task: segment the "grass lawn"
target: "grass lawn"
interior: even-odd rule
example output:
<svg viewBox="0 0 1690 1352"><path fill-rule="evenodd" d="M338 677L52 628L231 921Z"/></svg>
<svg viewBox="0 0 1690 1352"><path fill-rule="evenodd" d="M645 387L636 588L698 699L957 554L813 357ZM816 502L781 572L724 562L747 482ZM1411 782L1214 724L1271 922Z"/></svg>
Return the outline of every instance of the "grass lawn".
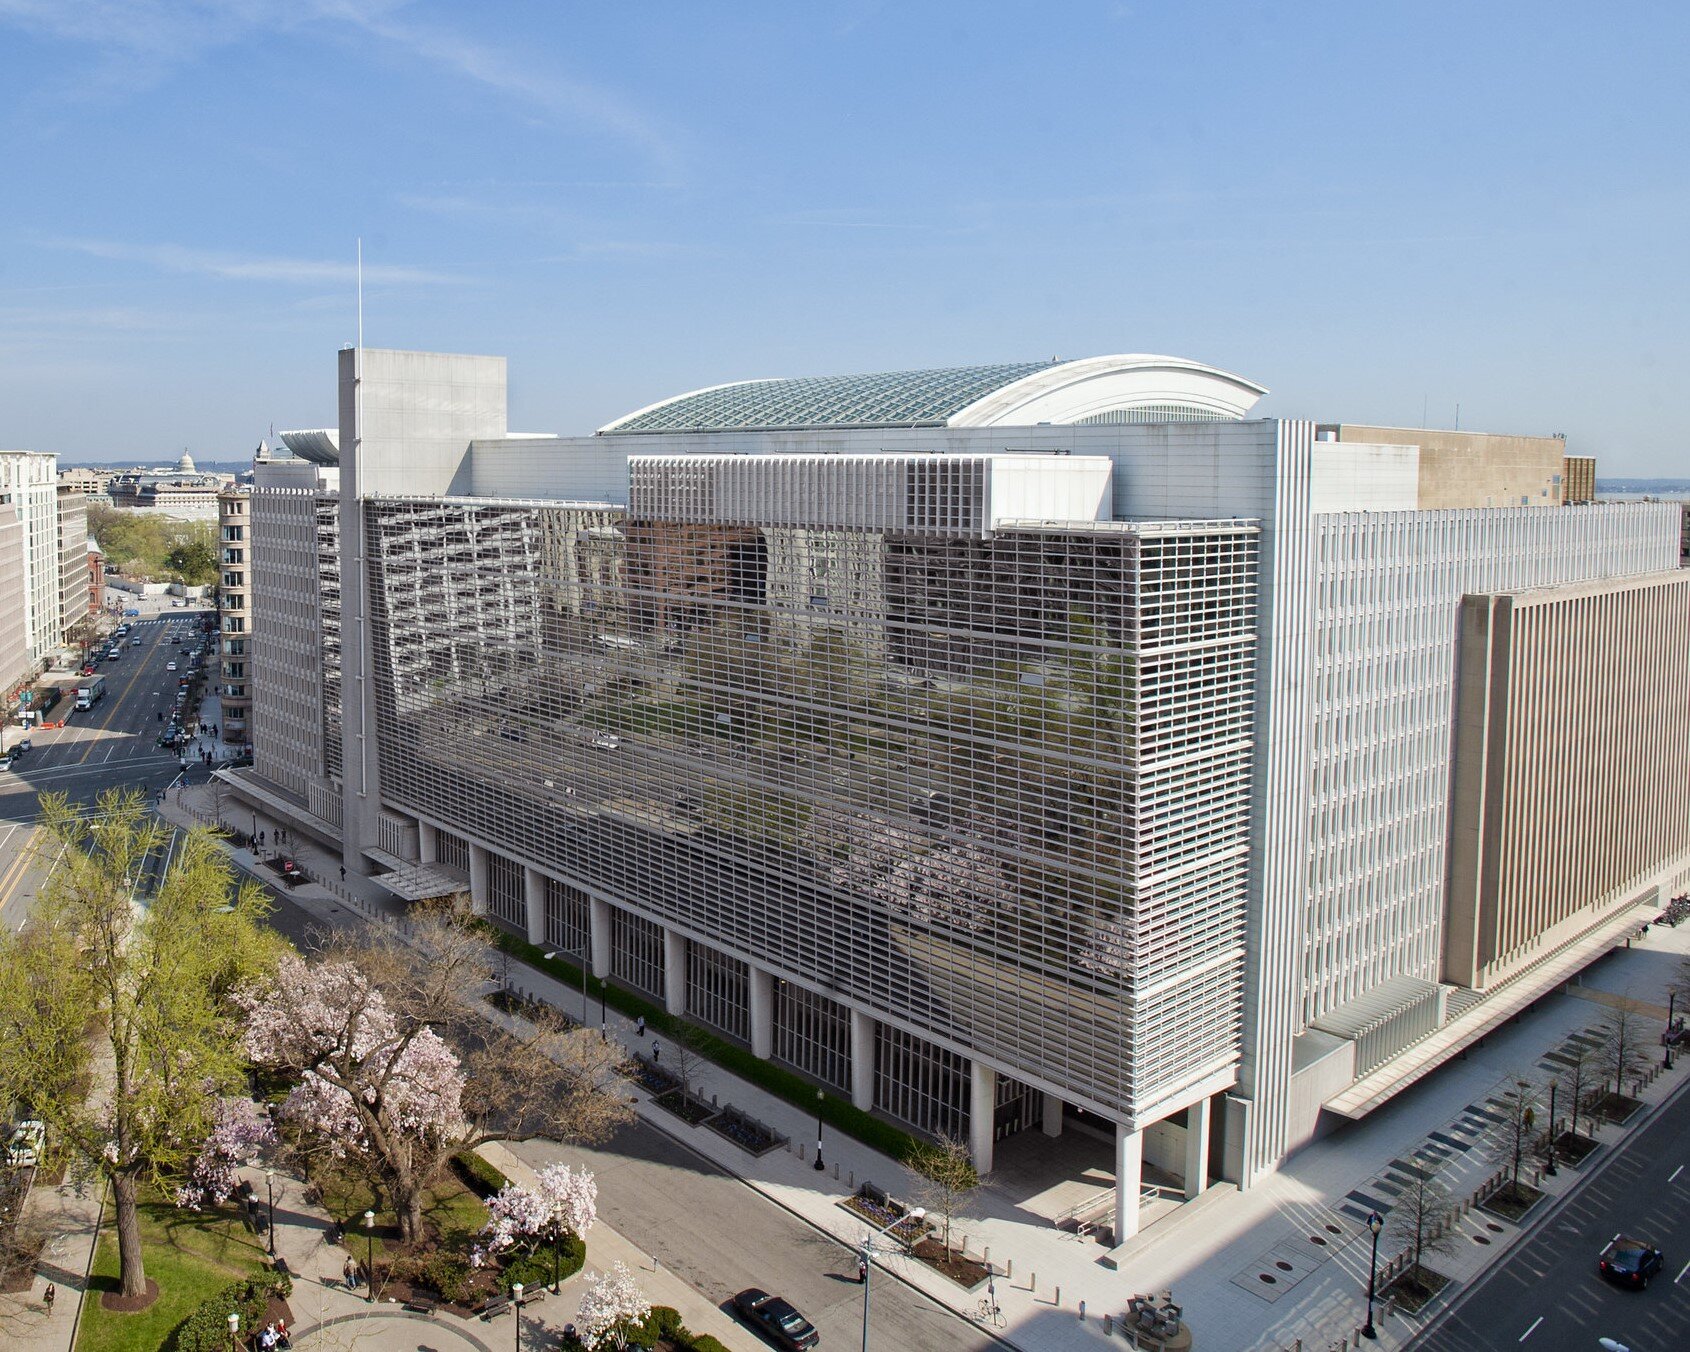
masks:
<svg viewBox="0 0 1690 1352"><path fill-rule="evenodd" d="M376 1211L374 1254L378 1261L399 1245L399 1233L395 1213L378 1205L366 1184L348 1177L322 1179L324 1209L347 1230L346 1246L362 1263L366 1253L362 1215L368 1208ZM485 1205L448 1169L425 1194L424 1221L445 1250L467 1253L476 1233L487 1223L488 1215Z"/></svg>
<svg viewBox="0 0 1690 1352"><path fill-rule="evenodd" d="M147 1276L158 1284L160 1296L147 1310L130 1314L109 1312L100 1307L99 1293L117 1290L119 1266L116 1237L109 1206L96 1253L90 1290L82 1311L75 1352L155 1352L165 1345L175 1327L224 1286L264 1266L265 1248L232 1213L183 1211L164 1203L154 1202L141 1205L140 1218Z"/></svg>

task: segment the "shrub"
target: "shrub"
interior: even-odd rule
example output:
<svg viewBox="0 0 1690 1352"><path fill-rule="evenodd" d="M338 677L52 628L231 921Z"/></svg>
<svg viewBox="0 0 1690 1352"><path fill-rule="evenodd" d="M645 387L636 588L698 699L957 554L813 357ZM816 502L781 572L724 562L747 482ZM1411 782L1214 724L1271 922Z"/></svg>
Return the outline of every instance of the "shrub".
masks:
<svg viewBox="0 0 1690 1352"><path fill-rule="evenodd" d="M537 1252L513 1257L501 1268L498 1280L501 1290L508 1292L513 1283L520 1281L526 1287L549 1285L553 1277L553 1255L550 1246L540 1248ZM556 1270L559 1281L574 1276L586 1263L586 1244L579 1236L568 1235L559 1243Z"/></svg>
<svg viewBox="0 0 1690 1352"><path fill-rule="evenodd" d="M452 1158L453 1171L464 1185L478 1197L485 1200L505 1187L510 1182L503 1173L484 1158L471 1149L457 1152Z"/></svg>
<svg viewBox="0 0 1690 1352"><path fill-rule="evenodd" d="M731 1352L728 1348L712 1335L706 1334L700 1334L694 1335L688 1334L685 1346L687 1352Z"/></svg>
<svg viewBox="0 0 1690 1352"><path fill-rule="evenodd" d="M436 1249L424 1259L417 1276L444 1300L458 1305L465 1302L473 1296L474 1271L463 1257Z"/></svg>
<svg viewBox="0 0 1690 1352"><path fill-rule="evenodd" d="M686 1336L678 1311L672 1307L654 1305L643 1322L630 1330L627 1341L628 1348L653 1349L659 1339L683 1342Z"/></svg>
<svg viewBox="0 0 1690 1352"><path fill-rule="evenodd" d="M227 1318L231 1310L239 1314L242 1328L250 1330L262 1327L271 1296L285 1300L292 1290L292 1280L285 1272L263 1271L228 1286L204 1303L177 1328L173 1345L177 1352L226 1352L229 1341Z"/></svg>

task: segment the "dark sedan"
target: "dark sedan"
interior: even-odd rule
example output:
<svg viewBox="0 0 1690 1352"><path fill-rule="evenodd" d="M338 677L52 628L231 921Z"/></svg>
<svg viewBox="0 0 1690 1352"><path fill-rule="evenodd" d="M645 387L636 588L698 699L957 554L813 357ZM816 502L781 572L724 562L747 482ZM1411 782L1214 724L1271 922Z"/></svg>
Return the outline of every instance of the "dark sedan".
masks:
<svg viewBox="0 0 1690 1352"><path fill-rule="evenodd" d="M819 1341L819 1333L811 1323L783 1298L753 1288L738 1293L733 1300L739 1316L779 1347L796 1352L815 1347Z"/></svg>
<svg viewBox="0 0 1690 1352"><path fill-rule="evenodd" d="M1616 1235L1603 1250L1599 1258L1599 1273L1611 1281L1638 1289L1646 1289L1651 1278L1663 1269L1663 1256L1661 1251L1637 1239Z"/></svg>

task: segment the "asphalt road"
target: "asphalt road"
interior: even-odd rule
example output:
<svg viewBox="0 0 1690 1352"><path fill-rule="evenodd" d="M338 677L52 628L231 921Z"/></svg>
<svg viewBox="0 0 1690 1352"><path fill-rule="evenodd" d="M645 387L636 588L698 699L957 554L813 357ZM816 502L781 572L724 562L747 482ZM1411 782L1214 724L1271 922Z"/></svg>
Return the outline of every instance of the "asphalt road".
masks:
<svg viewBox="0 0 1690 1352"><path fill-rule="evenodd" d="M162 712L168 720L179 674L167 671L167 663L175 659L184 668L187 637L198 630L203 611L175 610L133 622L131 637L143 637L140 646L126 647L118 662L99 661L97 669L107 680L107 696L90 711L76 712L69 694L49 714L50 719L67 719L68 727L30 732L31 750L9 771L0 769L0 923L14 929L23 922L41 879L41 864L31 856L40 793L64 793L72 803L89 805L104 788L133 786L150 792L173 781L180 774L177 756L155 746ZM170 645L167 637L173 625L184 637L184 647Z"/></svg>
<svg viewBox="0 0 1690 1352"><path fill-rule="evenodd" d="M1597 1352L1599 1338L1610 1338L1636 1352L1681 1352L1690 1347L1690 1099L1685 1080L1659 1115L1622 1142L1611 1128L1605 1134L1612 1146L1587 1162L1594 1175L1536 1231L1505 1257L1414 1344L1418 1352L1473 1352L1477 1349L1518 1352ZM1663 1250L1665 1268L1645 1292L1622 1289L1603 1280L1596 1271L1597 1255L1610 1238L1621 1231Z"/></svg>
<svg viewBox="0 0 1690 1352"><path fill-rule="evenodd" d="M538 1168L559 1159L588 1166L599 1180L599 1217L727 1312L735 1292L754 1285L784 1295L820 1330L822 1347L855 1347L861 1342L863 1289L855 1279L855 1258L848 1250L653 1127L641 1121L620 1132L606 1147L597 1150L532 1141L513 1146L515 1153ZM877 1266L871 1288L872 1345L907 1352L978 1352L998 1346L976 1327L934 1303Z"/></svg>

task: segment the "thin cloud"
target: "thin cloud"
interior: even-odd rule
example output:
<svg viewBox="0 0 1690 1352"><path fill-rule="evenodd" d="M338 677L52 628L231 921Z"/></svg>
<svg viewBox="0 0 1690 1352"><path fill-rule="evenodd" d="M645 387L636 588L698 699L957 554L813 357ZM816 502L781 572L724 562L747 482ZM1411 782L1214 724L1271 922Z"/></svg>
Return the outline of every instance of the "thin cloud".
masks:
<svg viewBox="0 0 1690 1352"><path fill-rule="evenodd" d="M89 239L65 238L46 241L49 246L108 260L136 262L170 272L229 280L315 285L327 282L353 282L359 274L355 260L331 261L218 252L171 244L148 245ZM430 285L453 284L461 280L449 274L409 267L376 264L363 267L364 281L375 284Z"/></svg>
<svg viewBox="0 0 1690 1352"><path fill-rule="evenodd" d="M348 28L433 66L494 91L548 117L583 121L602 127L667 163L677 159L665 129L631 102L609 90L553 72L536 71L504 51L469 40L463 34L417 22L407 16L408 0L298 0L286 6L267 0L0 0L0 23L95 48L109 56L121 53L124 60L104 62L102 84L115 89L144 88L213 51L267 33L296 31L314 23Z"/></svg>

